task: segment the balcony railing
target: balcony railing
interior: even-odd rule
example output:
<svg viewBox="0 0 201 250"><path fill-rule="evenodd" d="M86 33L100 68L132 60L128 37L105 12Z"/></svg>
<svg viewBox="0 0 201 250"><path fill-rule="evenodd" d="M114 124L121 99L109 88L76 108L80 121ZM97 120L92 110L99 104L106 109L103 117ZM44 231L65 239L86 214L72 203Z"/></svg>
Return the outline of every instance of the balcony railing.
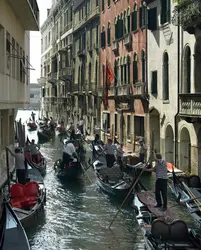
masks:
<svg viewBox="0 0 201 250"><path fill-rule="evenodd" d="M97 85L94 81L92 84L91 82L88 86L88 91L89 93L93 93L93 94L97 93Z"/></svg>
<svg viewBox="0 0 201 250"><path fill-rule="evenodd" d="M132 37L130 33L129 33L125 35L124 38L124 45L127 46L131 46L132 41Z"/></svg>
<svg viewBox="0 0 201 250"><path fill-rule="evenodd" d="M180 105L179 110L180 114L190 116L200 116L201 114L201 93L197 93L191 94L187 93L189 94L179 94L179 99Z"/></svg>
<svg viewBox="0 0 201 250"><path fill-rule="evenodd" d="M104 91L102 87L99 87L98 90L98 95L99 97L103 97L104 95Z"/></svg>
<svg viewBox="0 0 201 250"><path fill-rule="evenodd" d="M144 96L146 93L145 83L143 82L136 82L138 83L134 84L135 90L133 95L136 96Z"/></svg>
<svg viewBox="0 0 201 250"><path fill-rule="evenodd" d="M177 4L173 12L172 23L175 25L181 25L183 28L185 30L192 34L193 32L194 34L194 30L196 27L201 28L201 1L199 0L181 0L183 1L176 0Z"/></svg>
<svg viewBox="0 0 201 250"><path fill-rule="evenodd" d="M73 72L72 67L66 67L62 69L60 69L59 73L59 77L60 79L65 81L66 80L72 81L72 76Z"/></svg>
<svg viewBox="0 0 201 250"><path fill-rule="evenodd" d="M112 42L112 49L113 51L117 51L119 47L118 40L117 42L116 40Z"/></svg>
<svg viewBox="0 0 201 250"><path fill-rule="evenodd" d="M39 10L37 2L37 0L8 0L8 2L10 5L13 11L16 15L17 17L20 21L25 30L38 31L39 31Z"/></svg>
<svg viewBox="0 0 201 250"><path fill-rule="evenodd" d="M47 78L48 82L52 83L56 83L57 79L57 72L51 72L47 74L48 77Z"/></svg>
<svg viewBox="0 0 201 250"><path fill-rule="evenodd" d="M118 96L126 96L130 95L130 84L126 84L118 86ZM115 92L114 93L115 95Z"/></svg>

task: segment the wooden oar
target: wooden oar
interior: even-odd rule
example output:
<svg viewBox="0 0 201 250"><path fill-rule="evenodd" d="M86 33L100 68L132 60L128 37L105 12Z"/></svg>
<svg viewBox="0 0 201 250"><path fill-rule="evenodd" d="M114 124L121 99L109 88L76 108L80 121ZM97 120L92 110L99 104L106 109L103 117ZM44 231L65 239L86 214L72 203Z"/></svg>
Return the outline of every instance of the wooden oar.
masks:
<svg viewBox="0 0 201 250"><path fill-rule="evenodd" d="M135 181L128 193L126 197L120 206L118 210L110 223L108 228L110 228L114 221L118 215L121 209L127 200L131 193L135 187L144 171L144 169L142 169L142 170L138 177Z"/></svg>
<svg viewBox="0 0 201 250"><path fill-rule="evenodd" d="M89 177L84 167L80 161L80 164L84 172L88 179L91 184L93 184L93 183Z"/></svg>

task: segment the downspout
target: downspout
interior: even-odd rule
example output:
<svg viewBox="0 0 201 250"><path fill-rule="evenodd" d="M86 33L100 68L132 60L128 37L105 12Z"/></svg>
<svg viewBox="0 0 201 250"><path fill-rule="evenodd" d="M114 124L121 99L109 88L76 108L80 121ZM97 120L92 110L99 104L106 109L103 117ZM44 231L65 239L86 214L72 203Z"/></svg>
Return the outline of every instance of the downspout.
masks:
<svg viewBox="0 0 201 250"><path fill-rule="evenodd" d="M180 30L181 32L180 26L178 21L178 25L177 32L178 32L177 37L178 41L177 42L177 76L178 74L177 79L177 113L176 113L174 118L175 132L175 160L175 166L178 167L178 128L177 119L179 116L179 108L180 104L179 99L180 81ZM178 18L180 18L179 15L179 9L178 12Z"/></svg>

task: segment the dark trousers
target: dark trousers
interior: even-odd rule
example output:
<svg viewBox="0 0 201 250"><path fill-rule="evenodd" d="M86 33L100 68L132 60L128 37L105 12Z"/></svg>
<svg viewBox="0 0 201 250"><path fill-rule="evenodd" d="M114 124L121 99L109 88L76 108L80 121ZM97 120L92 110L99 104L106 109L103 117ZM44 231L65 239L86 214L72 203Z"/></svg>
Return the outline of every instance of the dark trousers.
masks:
<svg viewBox="0 0 201 250"><path fill-rule="evenodd" d="M161 196L162 196L163 202L163 207L166 208L167 208L167 179L158 179L156 180L155 191L155 198L158 206L161 206L162 204Z"/></svg>
<svg viewBox="0 0 201 250"><path fill-rule="evenodd" d="M63 164L64 164L68 165L70 161L71 157L69 154L63 152Z"/></svg>
<svg viewBox="0 0 201 250"><path fill-rule="evenodd" d="M113 165L115 161L115 159L114 155L106 154L107 167L110 167L110 169Z"/></svg>
<svg viewBox="0 0 201 250"><path fill-rule="evenodd" d="M38 163L38 155L32 155L32 160L34 163Z"/></svg>
<svg viewBox="0 0 201 250"><path fill-rule="evenodd" d="M144 153L140 153L139 158L140 162L144 162L145 158L145 154Z"/></svg>
<svg viewBox="0 0 201 250"><path fill-rule="evenodd" d="M16 172L18 183L23 184L23 185L26 184L26 170L24 169L17 169Z"/></svg>

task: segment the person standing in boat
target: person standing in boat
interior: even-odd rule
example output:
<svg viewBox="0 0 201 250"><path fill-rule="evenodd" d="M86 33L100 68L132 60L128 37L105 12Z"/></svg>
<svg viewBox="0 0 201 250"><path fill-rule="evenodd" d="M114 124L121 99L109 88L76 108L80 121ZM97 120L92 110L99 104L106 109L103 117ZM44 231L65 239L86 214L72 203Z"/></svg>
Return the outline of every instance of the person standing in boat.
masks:
<svg viewBox="0 0 201 250"><path fill-rule="evenodd" d="M143 139L140 139L139 144L140 144L139 157L140 162L144 163L145 159L146 149Z"/></svg>
<svg viewBox="0 0 201 250"><path fill-rule="evenodd" d="M109 138L108 141L109 142L105 145L104 150L106 153L106 155L107 167L111 168L113 165L115 161L115 156L116 146L117 145L113 144L112 139Z"/></svg>
<svg viewBox="0 0 201 250"><path fill-rule="evenodd" d="M155 167L149 168L150 169L146 169L143 171L150 172L155 172L156 174L155 194L155 198L157 203L155 207L159 208L162 207L162 210L166 210L167 208L167 169L167 165L165 161L164 159L163 161L161 154L155 154L153 151L153 157L156 163ZM163 204L162 206L162 201L163 199ZM162 200L161 201L161 197L162 195Z"/></svg>
<svg viewBox="0 0 201 250"><path fill-rule="evenodd" d="M15 159L16 176L17 176L18 183L23 184L23 185L26 184L26 177L27 167L27 163L24 155L20 149L21 148L17 148L16 147L15 152L12 152L8 147L6 148Z"/></svg>
<svg viewBox="0 0 201 250"><path fill-rule="evenodd" d="M82 117L81 118L79 122L78 127L78 128L83 136L84 132L84 121Z"/></svg>
<svg viewBox="0 0 201 250"><path fill-rule="evenodd" d="M34 121L35 123L35 116L36 114L32 111L31 115L33 123Z"/></svg>
<svg viewBox="0 0 201 250"><path fill-rule="evenodd" d="M123 146L125 144L121 143L119 145L118 143L116 150L116 155L115 153L117 162L119 165L122 172L123 169L123 153L124 155Z"/></svg>
<svg viewBox="0 0 201 250"><path fill-rule="evenodd" d="M35 144L35 140L33 139L32 138L31 144L29 146L31 157L31 158L34 163L38 163L38 149L40 148L39 145Z"/></svg>
<svg viewBox="0 0 201 250"><path fill-rule="evenodd" d="M76 141L71 141L73 142L68 142L64 145L63 154L63 164L69 165L68 164L69 162L72 157L75 158L77 158L76 147Z"/></svg>

